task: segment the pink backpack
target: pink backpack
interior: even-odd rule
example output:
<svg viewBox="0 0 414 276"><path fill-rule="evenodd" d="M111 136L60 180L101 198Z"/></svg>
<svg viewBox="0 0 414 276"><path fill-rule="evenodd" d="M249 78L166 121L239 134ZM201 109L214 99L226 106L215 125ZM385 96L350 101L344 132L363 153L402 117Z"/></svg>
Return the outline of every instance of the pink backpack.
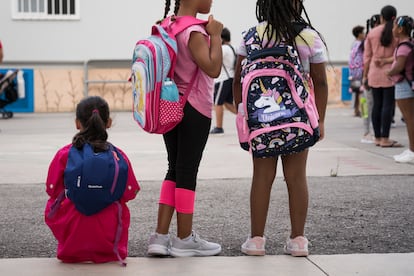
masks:
<svg viewBox="0 0 414 276"><path fill-rule="evenodd" d="M174 72L178 50L175 36L192 25L201 24L206 24L206 22L195 18L191 16L182 16L180 17L169 17L163 20L161 24L154 25L152 28L152 33L150 37L138 41L134 49L133 57L131 78L133 95L133 115L134 119L143 130L150 133L155 133L162 134L171 130L180 122L183 117L183 107L198 75L198 69L194 72L190 82L184 94L180 94L178 89L174 81Z"/></svg>
<svg viewBox="0 0 414 276"><path fill-rule="evenodd" d="M319 139L318 115L314 99L312 80L303 70L297 50L292 45L278 45L268 48L261 48L262 42L255 27L245 33L244 38L248 55L242 64L242 100L236 120L240 143L242 148L251 151L254 157L271 157L296 153L314 145Z"/></svg>

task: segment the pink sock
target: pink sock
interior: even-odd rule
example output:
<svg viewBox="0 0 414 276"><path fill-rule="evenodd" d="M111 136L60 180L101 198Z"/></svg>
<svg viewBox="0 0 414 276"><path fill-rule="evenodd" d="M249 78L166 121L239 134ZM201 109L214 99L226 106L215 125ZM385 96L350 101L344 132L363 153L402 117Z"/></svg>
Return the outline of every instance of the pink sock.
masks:
<svg viewBox="0 0 414 276"><path fill-rule="evenodd" d="M160 204L164 204L173 207L175 207L175 194L176 184L174 181L168 180L164 180L161 188L159 202Z"/></svg>
<svg viewBox="0 0 414 276"><path fill-rule="evenodd" d="M180 188L176 188L178 189L175 189L175 199L176 205L175 207L177 212L185 214L193 214L194 210L195 195L195 191Z"/></svg>

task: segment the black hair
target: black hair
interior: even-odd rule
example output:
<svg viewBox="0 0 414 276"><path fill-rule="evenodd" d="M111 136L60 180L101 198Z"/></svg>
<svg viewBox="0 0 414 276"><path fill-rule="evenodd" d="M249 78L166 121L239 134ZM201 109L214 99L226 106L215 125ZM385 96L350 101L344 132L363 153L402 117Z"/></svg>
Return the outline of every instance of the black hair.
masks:
<svg viewBox="0 0 414 276"><path fill-rule="evenodd" d="M223 28L222 32L221 33L221 38L223 41L224 42L230 42L231 40L231 34L228 28Z"/></svg>
<svg viewBox="0 0 414 276"><path fill-rule="evenodd" d="M356 26L352 29L352 33L355 38L359 38L358 37L362 32L363 34L364 28L364 27L359 25L357 26Z"/></svg>
<svg viewBox="0 0 414 276"><path fill-rule="evenodd" d="M380 14L375 14L370 17L372 18L367 19L366 24L366 35L368 35L369 31L374 28L380 24ZM360 49L363 53L364 49L364 44L366 43L361 43L360 48Z"/></svg>
<svg viewBox="0 0 414 276"><path fill-rule="evenodd" d="M385 22L385 26L383 31L381 37L380 41L382 46L386 47L390 46L393 40L392 27L393 29L393 22L397 14L397 12L396 8L390 5L386 5L388 6L383 7L381 11L381 15Z"/></svg>
<svg viewBox="0 0 414 276"><path fill-rule="evenodd" d="M413 36L414 25L414 21L412 17L408 16L401 16L396 19L396 24L401 27L403 28L405 34L412 38Z"/></svg>
<svg viewBox="0 0 414 276"><path fill-rule="evenodd" d="M265 35L269 38L275 37L275 44L281 41L285 41L290 44L296 46L295 40L296 36L300 35L298 31L297 25L304 25L309 27L316 31L312 26L307 13L303 5L303 0L299 0L295 1L291 0L257 0L256 7L256 17L259 22L267 21L268 23L265 30ZM302 12L306 15L306 20L301 16ZM270 38L265 46L265 47L269 47ZM291 23L295 21L295 25Z"/></svg>
<svg viewBox="0 0 414 276"><path fill-rule="evenodd" d="M369 28L371 29L379 25L380 23L380 19L381 15L379 14L374 14L369 20ZM367 28L368 30L368 25Z"/></svg>
<svg viewBox="0 0 414 276"><path fill-rule="evenodd" d="M164 20L167 17L169 12L170 12L171 6L171 0L166 0L165 3L165 8L163 18ZM177 15L180 5L180 0L175 0L174 15Z"/></svg>
<svg viewBox="0 0 414 276"><path fill-rule="evenodd" d="M76 107L76 119L80 122L82 129L73 137L72 144L77 148L82 148L85 143L90 143L93 147L95 152L100 152L108 149L108 145L107 141L108 135L106 130L110 117L108 103L102 98L98 96L90 96L81 100Z"/></svg>

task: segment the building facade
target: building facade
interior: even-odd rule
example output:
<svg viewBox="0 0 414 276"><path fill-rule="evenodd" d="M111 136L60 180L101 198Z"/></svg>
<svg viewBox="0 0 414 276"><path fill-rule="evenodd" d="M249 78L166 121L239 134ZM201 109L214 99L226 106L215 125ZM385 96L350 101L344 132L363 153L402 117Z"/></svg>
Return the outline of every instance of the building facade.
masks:
<svg viewBox="0 0 414 276"><path fill-rule="evenodd" d="M4 61L0 68L22 68L33 70L34 78L33 86L34 111L71 111L76 102L86 94L100 94L106 97L114 109L124 110L130 108L132 104L127 80L129 75L128 68L134 45L137 40L148 35L151 25L163 16L165 1L154 1L149 5L143 1L129 0L114 1L110 0L1 0L0 4L0 36L4 49ZM367 18L380 11L381 7L388 4L394 5L400 14L414 15L414 7L411 0L373 0L361 1L353 0L343 1L307 0L305 4L313 25L322 33L328 45L330 59L333 66L345 66L353 38L351 32L352 26L365 24ZM242 31L255 23L255 0L214 0L211 13L232 31L232 43L236 46L240 43ZM330 72L330 86L334 94L340 87L340 70L335 67Z"/></svg>

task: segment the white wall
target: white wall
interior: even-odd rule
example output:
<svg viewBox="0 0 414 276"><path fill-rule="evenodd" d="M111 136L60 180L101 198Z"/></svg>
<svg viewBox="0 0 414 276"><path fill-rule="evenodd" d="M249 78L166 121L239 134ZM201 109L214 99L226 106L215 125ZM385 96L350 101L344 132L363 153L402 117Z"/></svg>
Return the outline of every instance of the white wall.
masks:
<svg viewBox="0 0 414 276"><path fill-rule="evenodd" d="M0 0L0 38L3 42L5 54L5 62L36 62L49 61L53 62L76 61L82 61L90 59L129 59L136 40L149 34L150 26L163 15L164 6L164 0L154 0L144 8L144 0L83 0L80 7L81 21L16 21L11 19L11 0ZM306 0L305 3L312 23L324 36L328 45L331 60L335 62L347 60L349 49L353 38L351 32L352 27L358 24L365 25L365 21L374 13L378 13L384 5L391 4L397 8L399 14L406 14L414 16L414 7L412 0L349 0L345 1L333 0ZM213 0L212 14L232 31L233 45L240 42L242 30L256 23L255 14L255 6L256 0Z"/></svg>

